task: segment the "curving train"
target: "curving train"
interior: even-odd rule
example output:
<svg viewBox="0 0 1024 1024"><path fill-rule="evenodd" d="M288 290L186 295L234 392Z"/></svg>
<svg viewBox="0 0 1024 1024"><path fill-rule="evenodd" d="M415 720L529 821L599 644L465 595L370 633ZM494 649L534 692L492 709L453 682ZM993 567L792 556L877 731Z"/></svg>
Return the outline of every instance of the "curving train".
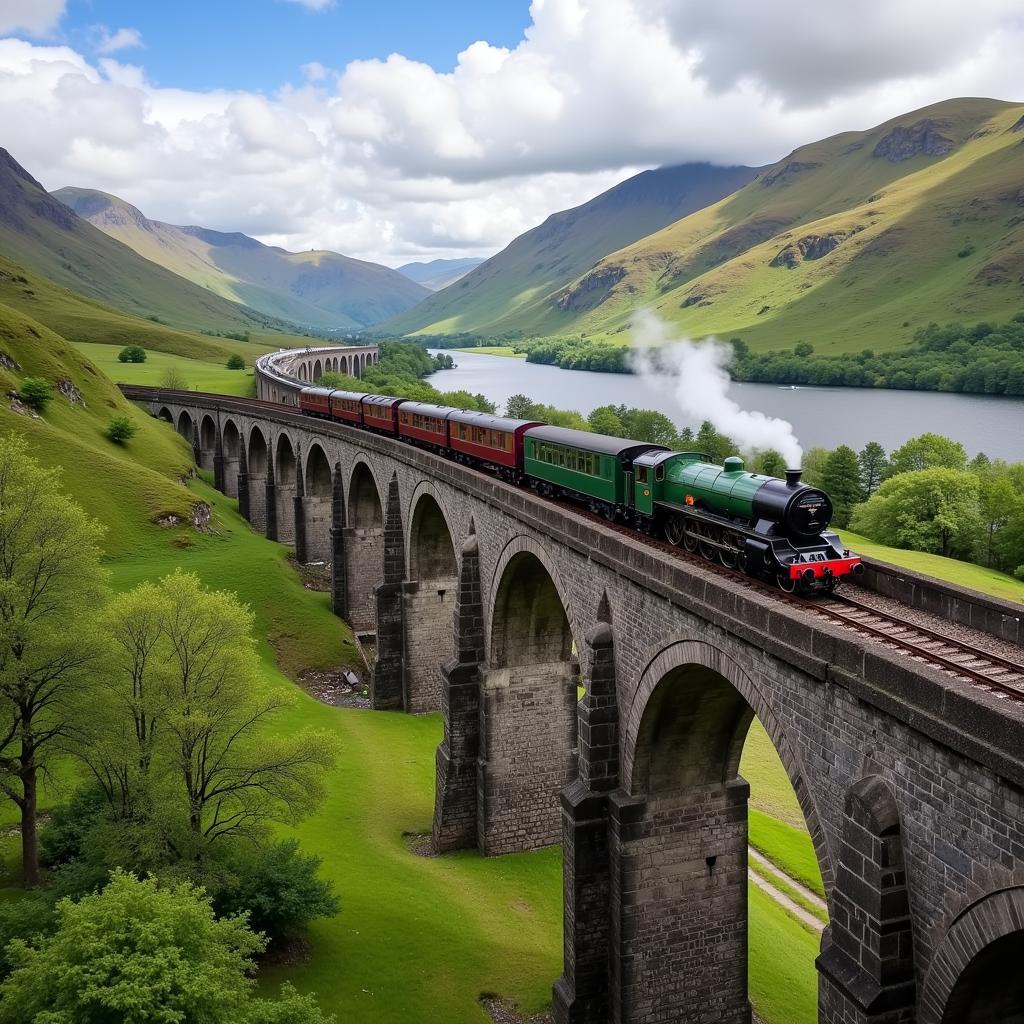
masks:
<svg viewBox="0 0 1024 1024"><path fill-rule="evenodd" d="M701 452L674 452L660 445L396 398L308 386L299 393L299 410L305 415L327 419L392 436L519 485L528 485L544 496L575 500L610 521L620 521L651 533L660 533L674 545L758 577L775 580L784 592L832 593L845 575L864 572L860 559L845 549L836 533L827 531L832 517L832 502L822 490L800 483L800 470L787 470L786 480L745 472L741 458L731 456L719 467Z"/></svg>

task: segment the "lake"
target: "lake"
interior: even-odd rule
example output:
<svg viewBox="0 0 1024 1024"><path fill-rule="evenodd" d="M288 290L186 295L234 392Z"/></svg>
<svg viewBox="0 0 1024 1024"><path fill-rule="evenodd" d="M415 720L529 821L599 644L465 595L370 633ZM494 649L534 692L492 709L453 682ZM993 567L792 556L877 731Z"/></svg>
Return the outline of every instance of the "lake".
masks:
<svg viewBox="0 0 1024 1024"><path fill-rule="evenodd" d="M771 384L733 383L729 394L742 408L789 420L803 448L846 444L858 450L873 439L890 451L927 430L951 437L963 443L971 456L982 450L990 457L1024 462L1024 398L905 391L801 386L795 389ZM434 373L429 381L440 390L462 390L482 394L501 406L512 394L525 394L533 401L587 413L609 403L657 410L669 416L679 427L690 426L670 395L648 386L639 376L569 370L528 362L522 359L449 350L458 367ZM729 434L727 422L715 426Z"/></svg>

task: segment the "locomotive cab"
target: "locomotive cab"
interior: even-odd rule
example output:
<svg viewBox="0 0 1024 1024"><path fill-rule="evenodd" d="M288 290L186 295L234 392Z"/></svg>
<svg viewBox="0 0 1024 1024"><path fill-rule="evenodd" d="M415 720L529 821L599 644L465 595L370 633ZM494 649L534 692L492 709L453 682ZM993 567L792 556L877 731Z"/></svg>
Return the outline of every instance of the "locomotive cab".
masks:
<svg viewBox="0 0 1024 1024"><path fill-rule="evenodd" d="M672 466L694 463L710 463L710 458L706 453L698 452L649 451L634 458L632 466L634 510L641 516L651 517L655 516L655 505L666 500L666 482L672 475Z"/></svg>

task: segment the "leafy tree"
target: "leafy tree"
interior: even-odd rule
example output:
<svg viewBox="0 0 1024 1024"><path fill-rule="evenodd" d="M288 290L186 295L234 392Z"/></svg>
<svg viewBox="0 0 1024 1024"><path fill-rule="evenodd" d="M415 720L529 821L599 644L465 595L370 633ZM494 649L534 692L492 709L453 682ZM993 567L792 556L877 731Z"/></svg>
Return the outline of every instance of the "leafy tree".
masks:
<svg viewBox="0 0 1024 1024"><path fill-rule="evenodd" d="M772 449L768 449L757 454L752 464L752 471L769 476L782 477L787 469L784 457L777 451Z"/></svg>
<svg viewBox="0 0 1024 1024"><path fill-rule="evenodd" d="M114 670L109 673L103 711L90 717L89 731L78 751L108 796L113 813L122 819L142 816L154 824L181 858L187 848L198 858L225 837L260 836L270 821L297 822L322 800L324 772L334 764L335 742L327 733L310 729L284 734L269 733L265 725L293 701L288 694L262 686L252 632L253 616L232 594L204 590L197 576L177 571L156 585L145 584L114 602L110 615L120 617L121 627L115 630Z"/></svg>
<svg viewBox="0 0 1024 1024"><path fill-rule="evenodd" d="M883 479L889 464L886 451L879 442L872 441L867 443L858 456L863 491L866 497L870 497L875 491Z"/></svg>
<svg viewBox="0 0 1024 1024"><path fill-rule="evenodd" d="M140 346L134 345L124 347L117 356L120 363L135 363L140 364L145 362L147 357L145 350Z"/></svg>
<svg viewBox="0 0 1024 1024"><path fill-rule="evenodd" d="M627 409L619 412L624 432L623 437L671 447L676 447L678 440L677 430L674 423L664 414L653 410Z"/></svg>
<svg viewBox="0 0 1024 1024"><path fill-rule="evenodd" d="M694 450L705 452L711 457L713 462L720 464L730 455L735 454L737 447L732 439L720 433L710 421L704 421L693 440Z"/></svg>
<svg viewBox="0 0 1024 1024"><path fill-rule="evenodd" d="M825 463L830 453L827 448L815 447L805 451L803 459L803 481L810 486L817 487L822 487L822 475Z"/></svg>
<svg viewBox="0 0 1024 1024"><path fill-rule="evenodd" d="M593 432L608 436L617 437L624 436L625 428L618 414L616 406L609 405L595 408L588 416L588 424Z"/></svg>
<svg viewBox="0 0 1024 1024"><path fill-rule="evenodd" d="M521 394L516 394L508 398L505 405L505 412L506 416L517 419L527 420L533 418L532 414L533 404L531 400L526 396Z"/></svg>
<svg viewBox="0 0 1024 1024"><path fill-rule="evenodd" d="M311 1000L285 988L280 1002L266 1004L254 996L254 957L265 948L265 939L251 930L243 916L217 918L205 893L188 882L164 889L153 879L140 880L118 870L102 891L85 896L76 903L64 898L56 907L56 931L27 942L16 938L6 951L15 969L0 986L0 1024L103 1022L146 1024L157 1021L187 1024L327 1024L334 1019L325 1017Z"/></svg>
<svg viewBox="0 0 1024 1024"><path fill-rule="evenodd" d="M886 480L869 500L856 508L851 521L852 529L884 544L962 558L970 553L981 526L979 483L977 477L966 471L942 467L901 473Z"/></svg>
<svg viewBox="0 0 1024 1024"><path fill-rule="evenodd" d="M189 385L183 373L175 367L168 367L161 376L160 387L169 390L188 390Z"/></svg>
<svg viewBox="0 0 1024 1024"><path fill-rule="evenodd" d="M987 565L1013 569L1017 564L1017 554L1014 543L1015 531L1010 531L1006 537L1001 536L1004 530L1024 509L1024 498L1018 494L1008 473L990 470L979 478L980 511L983 535L981 556Z"/></svg>
<svg viewBox="0 0 1024 1024"><path fill-rule="evenodd" d="M821 485L833 502L834 513L833 524L838 527L848 526L853 508L863 499L860 464L857 454L853 449L844 444L831 451L822 469Z"/></svg>
<svg viewBox="0 0 1024 1024"><path fill-rule="evenodd" d="M945 468L953 470L964 470L967 466L967 455L963 445L949 438L933 433L926 433L908 441L892 453L887 474L887 478L902 473L935 468Z"/></svg>
<svg viewBox="0 0 1024 1024"><path fill-rule="evenodd" d="M240 370L245 369L245 360L239 353L232 353L228 358L225 365L227 369L234 370Z"/></svg>
<svg viewBox="0 0 1024 1024"><path fill-rule="evenodd" d="M19 396L24 403L42 414L49 402L53 400L54 394L52 386L43 378L26 377L22 382L18 392Z"/></svg>
<svg viewBox="0 0 1024 1024"><path fill-rule="evenodd" d="M82 720L82 706L88 687L90 673L102 650L95 627L96 612L106 598L105 575L99 564L101 528L59 490L54 472L41 468L27 453L26 442L11 433L0 447L0 789L20 810L24 885L28 888L39 883L37 808L39 775Z"/></svg>
<svg viewBox="0 0 1024 1024"><path fill-rule="evenodd" d="M119 444L125 443L138 432L138 426L126 415L118 415L111 418L106 429L106 436L112 441Z"/></svg>
<svg viewBox="0 0 1024 1024"><path fill-rule="evenodd" d="M230 876L238 880L236 884L227 886L214 895L214 905L219 915L247 913L250 926L278 940L299 931L315 918L332 916L338 912L340 905L330 883L317 875L321 862L318 857L300 854L297 840L292 839L254 848L247 845L236 850L227 863Z"/></svg>

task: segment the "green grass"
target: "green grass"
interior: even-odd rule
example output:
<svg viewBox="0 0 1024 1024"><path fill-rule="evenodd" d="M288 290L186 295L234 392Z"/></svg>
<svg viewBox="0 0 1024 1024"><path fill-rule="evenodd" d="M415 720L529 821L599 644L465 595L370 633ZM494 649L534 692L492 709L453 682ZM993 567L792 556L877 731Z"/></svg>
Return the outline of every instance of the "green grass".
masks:
<svg viewBox="0 0 1024 1024"><path fill-rule="evenodd" d="M751 870L789 898L799 906L825 924L829 921L827 910L807 898L805 894L792 883L788 876L780 872L774 872L768 869L762 864L750 857L749 866Z"/></svg>
<svg viewBox="0 0 1024 1024"><path fill-rule="evenodd" d="M797 829L805 829L804 818L787 773L771 741L759 720L755 718L750 727L741 757L740 774L751 786L750 806Z"/></svg>
<svg viewBox="0 0 1024 1024"><path fill-rule="evenodd" d="M749 933L749 990L751 1002L759 1015L770 1024L813 1024L817 1019L817 974L813 963L819 951L820 940L751 882L748 887Z"/></svg>
<svg viewBox="0 0 1024 1024"><path fill-rule="evenodd" d="M993 569L933 554L895 548L877 543L843 528L839 532L845 544L856 553L914 571L933 578L955 584L999 598L1024 604L1024 582Z"/></svg>
<svg viewBox="0 0 1024 1024"><path fill-rule="evenodd" d="M450 351L466 352L515 358L526 359L526 353L516 352L514 348L507 346L470 346L456 349Z"/></svg>
<svg viewBox="0 0 1024 1024"><path fill-rule="evenodd" d="M749 811L748 826L750 844L783 872L800 882L821 897L825 898L824 887L814 847L806 828L798 828L770 817L752 806Z"/></svg>
<svg viewBox="0 0 1024 1024"><path fill-rule="evenodd" d="M160 385L165 372L171 368L181 371L189 389L248 397L255 395L254 373L251 365L243 370L228 370L223 362L187 358L159 351L148 351L146 361L140 364L119 362L117 357L123 346L76 342L74 346L81 351L114 382L142 385Z"/></svg>

